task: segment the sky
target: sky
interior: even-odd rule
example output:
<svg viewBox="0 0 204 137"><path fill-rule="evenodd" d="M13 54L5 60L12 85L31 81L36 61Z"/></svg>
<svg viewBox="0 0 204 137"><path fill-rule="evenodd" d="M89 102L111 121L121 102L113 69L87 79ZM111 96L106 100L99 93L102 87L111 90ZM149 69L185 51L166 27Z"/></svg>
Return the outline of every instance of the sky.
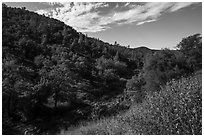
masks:
<svg viewBox="0 0 204 137"><path fill-rule="evenodd" d="M130 2L132 3L126 2L68 2L3 2L7 5L13 7L26 7L27 10L33 11L39 14L43 14L46 16L57 19L72 27L78 31L88 35L89 37L93 37L98 38L104 41L112 44L116 41L122 46L126 46L130 45L131 48L136 48L141 46L145 46L152 49L159 49L168 48L172 49L185 37L198 33L202 34L202 3L186 2Z"/></svg>

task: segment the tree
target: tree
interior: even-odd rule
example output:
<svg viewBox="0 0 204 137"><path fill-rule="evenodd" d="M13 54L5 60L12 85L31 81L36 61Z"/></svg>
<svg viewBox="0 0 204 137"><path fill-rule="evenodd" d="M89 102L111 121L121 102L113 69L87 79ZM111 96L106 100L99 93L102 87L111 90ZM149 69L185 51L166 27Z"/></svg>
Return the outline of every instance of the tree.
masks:
<svg viewBox="0 0 204 137"><path fill-rule="evenodd" d="M2 88L3 102L4 104L3 105L5 108L3 112L3 114L7 112L8 116L11 117L11 114L13 105L14 95L16 95L17 94L15 90L14 89L14 85L16 81L16 80L18 77L17 68L16 61L14 60L9 60L5 59L3 60L2 69L2 74L3 72L2 79ZM6 106L8 107L5 107Z"/></svg>
<svg viewBox="0 0 204 137"><path fill-rule="evenodd" d="M126 85L126 89L128 90L139 91L142 89L142 85L143 87L145 83L143 77L142 79L141 75L138 76L134 75L131 79L127 81Z"/></svg>
<svg viewBox="0 0 204 137"><path fill-rule="evenodd" d="M121 77L125 77L126 76L128 72L127 71L127 67L126 63L119 61L115 62L114 61L114 65L115 73Z"/></svg>
<svg viewBox="0 0 204 137"><path fill-rule="evenodd" d="M71 50L75 47L77 43L77 39L74 39L70 47Z"/></svg>
<svg viewBox="0 0 204 137"><path fill-rule="evenodd" d="M115 56L113 60L116 62L119 61L119 55L118 51L117 51Z"/></svg>
<svg viewBox="0 0 204 137"><path fill-rule="evenodd" d="M85 46L89 46L89 41L86 33L85 40Z"/></svg>
<svg viewBox="0 0 204 137"><path fill-rule="evenodd" d="M81 32L79 35L78 44L82 44L83 40L83 34Z"/></svg>
<svg viewBox="0 0 204 137"><path fill-rule="evenodd" d="M178 56L179 52L168 50L170 49L164 49L164 50L157 52L154 54L147 56L145 60L144 71L144 77L146 84L146 88L153 91L157 90L168 81L172 79L172 78L176 78L187 73L188 73L188 69L183 64L182 59L181 61L182 56ZM183 60L184 62L186 61L184 60Z"/></svg>
<svg viewBox="0 0 204 137"><path fill-rule="evenodd" d="M196 70L201 69L202 67L202 36L200 34L197 34L193 35L183 39L182 40L177 46L178 49L184 54L188 64L193 71Z"/></svg>
<svg viewBox="0 0 204 137"><path fill-rule="evenodd" d="M35 62L38 66L43 64L39 72L40 77L40 81L39 82L36 86L36 90L43 96L45 103L50 96L54 101L54 105L56 108L59 101L63 102L70 101L72 96L74 93L74 88L76 83L76 79L75 75L70 69L73 65L69 59L68 58L69 56L67 51L65 47L58 47L53 49L53 54L51 58L51 59L46 58L42 59L44 57L40 56L36 57ZM45 88L49 88L51 90L45 90ZM43 85L41 84L44 83Z"/></svg>
<svg viewBox="0 0 204 137"><path fill-rule="evenodd" d="M4 59L3 64L3 74L2 87L3 95L4 109L3 113L5 114L7 111L8 117L13 118L15 118L19 113L23 111L22 115L26 115L26 118L29 118L29 112L31 107L32 109L32 101L30 97L31 97L33 93L32 86L33 88L33 84L31 80L33 78L31 78L34 72L35 71L31 68L18 64L18 60L16 59L10 59L6 58L8 59ZM28 99L30 100L26 102L27 104L22 105L21 102L23 102ZM22 117L19 116L20 120ZM27 106L30 105L29 107Z"/></svg>

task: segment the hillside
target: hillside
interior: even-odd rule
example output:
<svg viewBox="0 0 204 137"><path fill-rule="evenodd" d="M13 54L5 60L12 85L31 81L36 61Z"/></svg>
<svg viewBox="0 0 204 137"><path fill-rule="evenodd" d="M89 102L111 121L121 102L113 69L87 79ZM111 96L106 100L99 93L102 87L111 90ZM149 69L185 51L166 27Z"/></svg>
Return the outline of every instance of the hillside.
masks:
<svg viewBox="0 0 204 137"><path fill-rule="evenodd" d="M194 74L194 75L187 78L182 78L177 81L173 80L169 82L157 93L152 94L148 95L142 104L136 104L131 107L126 113L118 115L113 117L107 118L102 119L95 122L87 122L81 123L79 127L73 127L67 130L62 129L60 134L66 134L89 135L121 135L119 134L128 135L178 135L190 135L192 134L197 135L201 134L202 130L202 122L201 118L202 114L202 72L200 71Z"/></svg>
<svg viewBox="0 0 204 137"><path fill-rule="evenodd" d="M42 16L24 9L7 7L7 6L3 4L2 11L2 35L3 39L2 43L3 75L3 114L5 118L10 117L22 122L35 122L37 118L46 121L46 114L55 117L54 108L64 107L74 113L76 117L71 119L77 120L86 117L94 117L90 114L94 110L96 105L101 103L105 100L111 103L118 94L122 94L125 87L125 81L120 78L128 79L131 78L134 74L135 69L142 68L145 54L153 52L151 50L146 48L143 52L128 48L117 45L112 45L95 38L90 38L57 20ZM23 104L27 102L25 106Z"/></svg>
<svg viewBox="0 0 204 137"><path fill-rule="evenodd" d="M112 45L95 38L91 38L75 30L71 27L55 19L46 17L29 11L24 8L11 8L2 3L2 107L2 120L3 134L57 134L61 129L65 129L71 126L76 125L82 121L94 121L106 117L112 117L124 113L130 109L132 105L143 103L147 95L157 93L165 84L173 79L179 79L184 76L188 76L202 68L202 38L200 34L195 34L183 39L178 45L178 50L174 51L168 49L162 50L153 50L146 47L141 47L133 49L116 44Z"/></svg>

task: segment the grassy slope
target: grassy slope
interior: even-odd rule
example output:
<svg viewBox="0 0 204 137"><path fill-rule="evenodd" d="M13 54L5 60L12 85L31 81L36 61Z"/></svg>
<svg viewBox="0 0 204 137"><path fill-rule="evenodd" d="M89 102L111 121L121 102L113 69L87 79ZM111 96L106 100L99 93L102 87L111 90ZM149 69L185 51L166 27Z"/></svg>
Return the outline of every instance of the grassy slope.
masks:
<svg viewBox="0 0 204 137"><path fill-rule="evenodd" d="M97 121L81 123L79 127L74 127L67 130L61 130L61 134L112 134L149 134L202 134L202 87L202 73L203 72L199 71L192 76L187 78L182 78L176 81L174 79L170 82L157 93L152 94L147 96L142 104L136 104L129 109L126 113L122 114L112 117L102 119Z"/></svg>

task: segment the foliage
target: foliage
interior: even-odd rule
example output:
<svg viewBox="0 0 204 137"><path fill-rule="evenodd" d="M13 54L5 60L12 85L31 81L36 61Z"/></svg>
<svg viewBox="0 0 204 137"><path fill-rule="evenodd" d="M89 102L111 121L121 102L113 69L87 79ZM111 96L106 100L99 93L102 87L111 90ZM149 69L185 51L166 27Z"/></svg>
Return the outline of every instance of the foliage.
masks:
<svg viewBox="0 0 204 137"><path fill-rule="evenodd" d="M201 91L202 84L201 72L197 72L193 77L183 78L177 81L173 80L167 83L168 84L158 92L154 92L153 94L148 94L145 101L141 104L136 104L130 108L130 110L123 114L120 114L116 116L101 119L97 121L91 122L83 123L78 127L73 127L67 130L61 130L61 134L66 134L101 135L116 135L120 134L137 135L174 135L202 135L202 100Z"/></svg>
<svg viewBox="0 0 204 137"><path fill-rule="evenodd" d="M157 90L168 81L172 79L173 78L178 78L182 75L190 73L189 72L188 66L185 64L186 60L183 60L181 59L185 57L178 51L173 51L166 49L164 49L164 50L148 56L147 57L145 61L144 70L144 77L146 84L145 86L147 90L153 91Z"/></svg>
<svg viewBox="0 0 204 137"><path fill-rule="evenodd" d="M187 37L182 39L182 40L177 46L178 49L184 54L188 64L193 71L197 70L202 68L202 38L200 34L195 34L191 36L189 36Z"/></svg>
<svg viewBox="0 0 204 137"><path fill-rule="evenodd" d="M2 59L3 77L2 81L3 89L3 116L6 118L13 119L18 117L18 122L27 122L31 120L34 121L37 119L45 119L39 115L44 113L45 108L49 109L55 106L56 111L62 104L69 104L69 108L77 110L79 102L83 103L97 101L105 96L110 95L110 99L117 94L121 93L124 87L124 83L119 79L127 74L127 67L126 63L118 60L114 62L113 59L115 54L110 53L109 49L111 45L103 42L98 39L90 38L83 34L75 31L72 27L68 26L61 22L26 10L25 8L11 8L3 4L2 31L2 52L3 50ZM53 115L49 110L46 114ZM98 63L100 59L102 59L102 63ZM24 102L28 102L24 106L22 105Z"/></svg>
<svg viewBox="0 0 204 137"><path fill-rule="evenodd" d="M142 79L142 75L141 72L138 76L134 75L131 79L127 81L126 86L126 88L127 90L140 91L142 90L142 86L146 85L145 84L145 82L143 78Z"/></svg>
<svg viewBox="0 0 204 137"><path fill-rule="evenodd" d="M98 75L102 81L103 88L105 92L103 93L111 91L113 92L119 90L123 85L121 81L120 82L120 77L122 77L126 71L126 64L122 62L119 61L115 62L115 60L111 59L106 59L103 55L102 57L98 59L96 63L96 67L98 74Z"/></svg>

